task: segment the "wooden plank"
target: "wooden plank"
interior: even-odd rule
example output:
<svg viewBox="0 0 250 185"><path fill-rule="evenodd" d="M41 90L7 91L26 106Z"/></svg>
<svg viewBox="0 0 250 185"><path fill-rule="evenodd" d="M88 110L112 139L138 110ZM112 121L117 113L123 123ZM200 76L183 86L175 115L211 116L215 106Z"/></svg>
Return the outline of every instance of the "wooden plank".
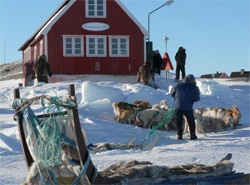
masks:
<svg viewBox="0 0 250 185"><path fill-rule="evenodd" d="M26 142L23 126L23 117L21 111L18 115L18 118L20 119L17 120L18 130L20 136L20 140L21 142L22 148L26 162L27 168L29 169L33 162L33 159L29 150L28 146ZM20 92L18 88L16 90L15 88L13 93L14 95L14 99L20 98Z"/></svg>
<svg viewBox="0 0 250 185"><path fill-rule="evenodd" d="M82 134L80 122L77 108L73 108L71 112L74 120L74 129L76 137L76 145L80 159L81 166L83 167L88 158L89 154L88 150L86 145ZM91 182L92 179L95 173L95 168L93 164L91 158L87 169L86 174L90 182ZM73 84L69 85L69 94L72 101L76 101L75 93L75 89Z"/></svg>

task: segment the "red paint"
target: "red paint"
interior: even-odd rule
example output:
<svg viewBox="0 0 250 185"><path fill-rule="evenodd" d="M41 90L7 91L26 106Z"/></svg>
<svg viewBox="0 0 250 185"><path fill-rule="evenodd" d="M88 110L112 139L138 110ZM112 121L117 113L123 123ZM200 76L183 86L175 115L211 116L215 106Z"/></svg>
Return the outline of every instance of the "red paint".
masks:
<svg viewBox="0 0 250 185"><path fill-rule="evenodd" d="M114 0L110 0L106 1L106 18L85 18L85 1L81 0L77 0L57 21L51 28L47 35L48 47L48 59L50 63L51 70L53 74L110 74L129 75L136 74L139 68L144 62L144 35L137 25L122 9ZM63 57L63 35L84 35L84 57ZM106 43L107 51L107 57L86 57L86 35L106 35L107 37ZM130 57L109 57L109 35L112 36L116 35L123 36L129 36L129 49ZM82 25L90 22L101 22L109 25L109 29L104 31L88 31L83 29ZM34 46L37 45L37 53L36 58L40 57L40 40L45 38L43 37L36 41L32 47L31 60L33 60L34 52ZM101 69L96 71L96 63L99 63L98 69ZM42 43L45 45L45 39ZM45 53L45 46L43 52Z"/></svg>

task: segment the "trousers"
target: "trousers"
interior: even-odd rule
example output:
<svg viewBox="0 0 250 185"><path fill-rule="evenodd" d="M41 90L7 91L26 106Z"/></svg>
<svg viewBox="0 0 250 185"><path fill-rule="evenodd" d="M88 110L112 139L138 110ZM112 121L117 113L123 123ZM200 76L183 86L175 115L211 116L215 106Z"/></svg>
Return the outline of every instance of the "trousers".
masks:
<svg viewBox="0 0 250 185"><path fill-rule="evenodd" d="M195 135L195 124L194 119L193 110L184 110L176 109L175 112L176 120L177 132L178 136L182 136L183 132L182 124L183 120L183 116L185 116L188 122L190 130L190 134L193 135Z"/></svg>
<svg viewBox="0 0 250 185"><path fill-rule="evenodd" d="M180 80L179 79L180 75L180 70L182 73L182 79L184 79L185 75L185 65L177 65L176 70L176 79Z"/></svg>

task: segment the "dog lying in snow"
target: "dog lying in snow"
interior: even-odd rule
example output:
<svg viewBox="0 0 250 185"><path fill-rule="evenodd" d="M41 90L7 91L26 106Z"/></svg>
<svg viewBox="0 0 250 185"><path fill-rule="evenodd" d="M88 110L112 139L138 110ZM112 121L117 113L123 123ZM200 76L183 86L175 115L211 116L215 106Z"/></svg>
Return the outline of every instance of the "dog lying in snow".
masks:
<svg viewBox="0 0 250 185"><path fill-rule="evenodd" d="M240 125L239 123L241 119L242 116L240 110L234 105L233 104L232 109L226 109L226 113L231 115L233 117L234 121L234 126L233 124L234 129L238 128L236 127Z"/></svg>
<svg viewBox="0 0 250 185"><path fill-rule="evenodd" d="M193 115L194 113L195 123L196 128L195 131L196 135L198 135L200 133L206 136L207 136L204 131L204 130L203 126L201 122L201 118L199 114L197 114L194 110ZM184 126L184 134L188 135L189 136L190 136L190 132L188 123L186 118L184 115L184 121L185 119Z"/></svg>
<svg viewBox="0 0 250 185"><path fill-rule="evenodd" d="M134 122L134 118L135 118L137 113L141 110L143 110L151 108L151 107L148 101L144 101L138 100L133 104L131 104L124 102L114 102L112 105L114 111L115 117L115 121L120 123L127 124L133 124Z"/></svg>
<svg viewBox="0 0 250 185"><path fill-rule="evenodd" d="M160 105L158 104L154 104L152 107L153 110L169 110L170 108L168 105L166 100L162 100L160 103Z"/></svg>
<svg viewBox="0 0 250 185"><path fill-rule="evenodd" d="M199 115L200 117L201 122L203 122L203 127L205 132L219 132L223 130L225 130L229 129L227 128L232 126L235 130L237 126L238 125L241 118L241 114L238 108L234 105L233 104L233 109L227 109L219 107L199 108L198 107L195 111L195 113Z"/></svg>
<svg viewBox="0 0 250 185"><path fill-rule="evenodd" d="M168 120L168 123L172 124L172 117L173 116L169 115L169 112L165 110L158 110L149 109L145 110L138 112L136 116L134 125L145 128L153 128L155 125L160 123L160 121L164 121ZM157 129L162 130L169 130L169 124L166 124L167 122L161 127ZM165 119L167 120L164 120Z"/></svg>
<svg viewBox="0 0 250 185"><path fill-rule="evenodd" d="M141 110L150 109L151 107L151 106L148 101L144 101L138 100L136 101L132 104L136 105L137 108Z"/></svg>

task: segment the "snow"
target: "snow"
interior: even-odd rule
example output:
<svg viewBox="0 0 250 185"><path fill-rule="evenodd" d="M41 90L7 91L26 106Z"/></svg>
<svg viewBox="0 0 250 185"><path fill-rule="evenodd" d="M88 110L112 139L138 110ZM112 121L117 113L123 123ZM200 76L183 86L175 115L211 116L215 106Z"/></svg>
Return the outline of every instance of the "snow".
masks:
<svg viewBox="0 0 250 185"><path fill-rule="evenodd" d="M98 170L102 170L121 159L126 160L130 159L143 160L147 160L155 164L168 166L195 162L206 164L213 164L229 153L233 154L232 162L234 163L234 170L238 172L250 173L250 118L249 114L250 110L250 83L248 82L219 80L219 81L197 79L197 84L201 93L201 100L194 105L194 108L201 107L213 107L218 106L226 108L232 108L232 105L236 105L242 113L241 126L235 130L231 130L215 133L207 133L207 138L203 135L198 135L198 140L192 141L185 137L184 140L176 140L176 131L157 131L145 142L147 143L154 139L157 134L160 138L155 147L151 151L128 150L114 150L95 154L91 154L91 158ZM79 108L79 115L82 128L84 128L87 134L89 143L105 142L124 143L136 136L135 144L140 144L150 131L150 129L145 129L129 125L123 125L114 121L114 115L112 107L112 103L118 101L123 101L131 103L137 100L147 100L151 105L155 104L159 104L161 100L166 99L169 105L173 107L173 99L169 93L171 87L175 85L173 73L168 80L157 74L155 83L160 89L156 89L133 82L121 83L110 81L101 81L97 82L76 80L72 81L53 83L48 84L40 83L31 87L19 87L20 91L21 97L30 98L37 95L46 94L53 96L67 95L67 89L69 84L74 84L76 89L76 95ZM9 80L7 81L2 81L0 87L0 104L1 108L0 125L0 180L1 184L19 184L25 180L27 171L22 151L16 122L13 120L14 110L9 106L13 98L13 91L22 80Z"/></svg>

